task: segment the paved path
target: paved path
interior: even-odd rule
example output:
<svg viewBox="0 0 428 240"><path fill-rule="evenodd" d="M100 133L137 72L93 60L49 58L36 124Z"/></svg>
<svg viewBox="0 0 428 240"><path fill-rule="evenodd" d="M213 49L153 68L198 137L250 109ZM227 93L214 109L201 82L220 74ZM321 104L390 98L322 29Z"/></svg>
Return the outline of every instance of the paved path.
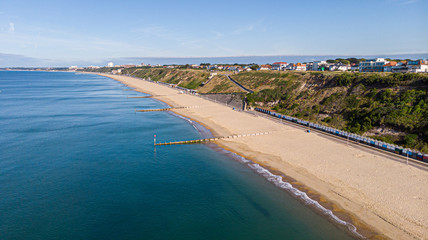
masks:
<svg viewBox="0 0 428 240"><path fill-rule="evenodd" d="M250 93L254 93L255 92L251 90L246 88L239 83L233 79L228 75L226 75L229 80L232 81L232 82L243 90Z"/></svg>

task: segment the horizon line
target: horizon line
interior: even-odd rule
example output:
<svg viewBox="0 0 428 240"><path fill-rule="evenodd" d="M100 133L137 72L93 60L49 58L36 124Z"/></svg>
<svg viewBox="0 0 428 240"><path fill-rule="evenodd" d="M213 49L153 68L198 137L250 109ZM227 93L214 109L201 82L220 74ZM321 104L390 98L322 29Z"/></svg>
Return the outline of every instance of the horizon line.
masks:
<svg viewBox="0 0 428 240"><path fill-rule="evenodd" d="M175 56L171 57L163 56L144 56L140 57L136 56L124 57L115 57L110 59L129 58L223 58L244 57L273 57L290 56L295 57L299 56L304 57L316 56L314 57L321 56L365 56L386 55L395 55L416 54L428 54L428 52L403 52L401 53L390 53L368 54L312 54L314 55L306 54L301 54L303 55L295 54L284 54L262 55L240 55L218 56Z"/></svg>

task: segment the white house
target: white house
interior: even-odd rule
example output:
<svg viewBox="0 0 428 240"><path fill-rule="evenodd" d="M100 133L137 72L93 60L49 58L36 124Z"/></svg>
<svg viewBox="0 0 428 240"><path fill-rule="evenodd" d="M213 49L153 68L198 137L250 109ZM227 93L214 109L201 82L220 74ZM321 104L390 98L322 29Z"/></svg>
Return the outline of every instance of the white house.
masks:
<svg viewBox="0 0 428 240"><path fill-rule="evenodd" d="M306 71L306 64L299 63L298 62L295 66L294 70L299 71Z"/></svg>
<svg viewBox="0 0 428 240"><path fill-rule="evenodd" d="M428 72L428 61L420 60L416 60L418 61L408 61L407 64L408 69L409 67L410 72Z"/></svg>
<svg viewBox="0 0 428 240"><path fill-rule="evenodd" d="M109 68L113 67L114 67L114 66L113 62L109 62L107 65L107 67L111 67Z"/></svg>
<svg viewBox="0 0 428 240"><path fill-rule="evenodd" d="M272 66L268 65L261 65L259 69L260 70L272 70Z"/></svg>
<svg viewBox="0 0 428 240"><path fill-rule="evenodd" d="M329 66L329 71L348 71L349 68L350 70L350 66L347 65L340 62L338 63L336 63Z"/></svg>
<svg viewBox="0 0 428 240"><path fill-rule="evenodd" d="M285 70L286 66L287 66L287 62L276 62L272 64L272 70L277 70L282 71L280 70Z"/></svg>
<svg viewBox="0 0 428 240"><path fill-rule="evenodd" d="M306 71L307 70L306 68L306 64L299 63L293 64L295 63L291 63L287 65L286 70L302 71Z"/></svg>
<svg viewBox="0 0 428 240"><path fill-rule="evenodd" d="M328 63L325 61L314 61L313 63L312 70L315 71L322 71L324 70L328 67Z"/></svg>

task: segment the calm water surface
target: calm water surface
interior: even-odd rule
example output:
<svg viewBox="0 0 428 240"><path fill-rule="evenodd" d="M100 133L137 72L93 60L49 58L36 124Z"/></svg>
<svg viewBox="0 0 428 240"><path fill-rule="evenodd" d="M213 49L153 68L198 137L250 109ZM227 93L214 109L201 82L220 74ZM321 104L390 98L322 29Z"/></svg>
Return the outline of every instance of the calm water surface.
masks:
<svg viewBox="0 0 428 240"><path fill-rule="evenodd" d="M157 134L159 140L195 139L202 136L188 121L165 112L135 113L133 109L158 108L165 105L152 99L129 99L125 97L143 95L132 91L124 91L125 86L108 78L94 75L67 73L25 72L0 72L0 239L351 239L347 234L284 192L243 164L205 145L186 145L159 147L153 151L153 135Z"/></svg>

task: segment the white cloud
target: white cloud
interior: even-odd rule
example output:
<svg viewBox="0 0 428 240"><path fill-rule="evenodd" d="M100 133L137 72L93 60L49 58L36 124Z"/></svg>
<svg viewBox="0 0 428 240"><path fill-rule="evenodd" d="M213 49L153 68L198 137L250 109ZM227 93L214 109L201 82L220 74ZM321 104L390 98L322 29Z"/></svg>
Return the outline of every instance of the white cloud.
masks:
<svg viewBox="0 0 428 240"><path fill-rule="evenodd" d="M15 31L15 27L13 22L10 22L9 25L9 32L14 32Z"/></svg>

